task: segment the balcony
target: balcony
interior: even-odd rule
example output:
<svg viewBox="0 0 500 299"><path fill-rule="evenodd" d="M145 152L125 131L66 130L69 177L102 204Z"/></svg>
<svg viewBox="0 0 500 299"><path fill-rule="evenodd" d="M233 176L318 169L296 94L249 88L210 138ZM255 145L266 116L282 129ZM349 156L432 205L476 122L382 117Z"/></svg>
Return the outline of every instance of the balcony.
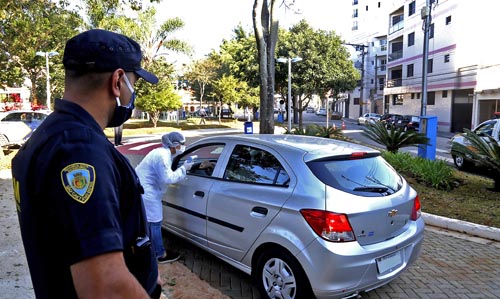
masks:
<svg viewBox="0 0 500 299"><path fill-rule="evenodd" d="M402 86L402 78L397 78L395 79L391 79L387 81L387 88L400 87Z"/></svg>
<svg viewBox="0 0 500 299"><path fill-rule="evenodd" d="M404 27L404 20L403 20L399 21L399 22L395 24L390 27L389 28L389 35L394 33L398 31L403 29Z"/></svg>
<svg viewBox="0 0 500 299"><path fill-rule="evenodd" d="M398 50L393 52L388 55L388 62L395 61L393 60L401 59L403 56L403 50Z"/></svg>

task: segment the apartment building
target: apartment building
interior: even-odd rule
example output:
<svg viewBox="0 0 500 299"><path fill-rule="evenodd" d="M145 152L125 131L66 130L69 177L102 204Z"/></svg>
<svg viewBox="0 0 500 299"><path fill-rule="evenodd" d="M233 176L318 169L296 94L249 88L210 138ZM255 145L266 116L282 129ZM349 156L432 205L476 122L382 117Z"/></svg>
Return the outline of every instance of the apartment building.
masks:
<svg viewBox="0 0 500 299"><path fill-rule="evenodd" d="M495 31L500 29L500 20L494 8L498 6L498 0L467 1L463 0L431 0L427 68L427 102L425 106L426 115L435 115L438 119L438 131L451 132L460 132L465 128L472 128L481 122L493 116L494 112L500 111L500 55L496 54L500 40L495 35ZM426 0L410 0L388 1L359 0L353 2L353 9L357 9L358 15L353 17L353 31L358 31L353 37L353 42L365 45L364 63L362 68L364 75L360 87L351 94L353 99L349 104L349 117L357 119L356 104L364 112L391 113L420 115L423 109L422 97L423 75L422 70L424 43L423 20L421 16L422 8L426 6ZM362 27L366 22L361 19L360 11L367 12L365 18L369 18L371 6L375 12L379 6L381 11L387 12L384 24L385 30L373 30L376 26L371 25Z"/></svg>

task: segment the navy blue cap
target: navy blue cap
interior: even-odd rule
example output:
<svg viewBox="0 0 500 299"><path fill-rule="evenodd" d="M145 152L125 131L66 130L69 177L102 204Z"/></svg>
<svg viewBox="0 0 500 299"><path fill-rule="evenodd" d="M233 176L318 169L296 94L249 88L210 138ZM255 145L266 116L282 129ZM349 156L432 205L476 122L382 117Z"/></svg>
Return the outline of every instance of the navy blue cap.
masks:
<svg viewBox="0 0 500 299"><path fill-rule="evenodd" d="M63 61L64 66L67 70L102 72L111 72L121 68L127 72L133 72L148 82L155 84L158 82L158 78L153 74L141 68L142 52L139 44L128 37L117 33L99 29L93 29L79 34L67 41L64 52Z"/></svg>

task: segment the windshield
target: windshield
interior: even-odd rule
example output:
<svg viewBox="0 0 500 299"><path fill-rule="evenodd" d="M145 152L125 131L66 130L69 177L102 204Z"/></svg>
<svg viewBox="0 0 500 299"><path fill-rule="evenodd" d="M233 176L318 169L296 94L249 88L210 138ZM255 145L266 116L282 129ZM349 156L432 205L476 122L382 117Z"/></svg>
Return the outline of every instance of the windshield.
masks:
<svg viewBox="0 0 500 299"><path fill-rule="evenodd" d="M337 160L323 160L312 161L307 164L317 178L327 185L346 192L362 196L374 196L389 195L394 193L401 189L402 185L402 178L382 157L378 156L361 159Z"/></svg>

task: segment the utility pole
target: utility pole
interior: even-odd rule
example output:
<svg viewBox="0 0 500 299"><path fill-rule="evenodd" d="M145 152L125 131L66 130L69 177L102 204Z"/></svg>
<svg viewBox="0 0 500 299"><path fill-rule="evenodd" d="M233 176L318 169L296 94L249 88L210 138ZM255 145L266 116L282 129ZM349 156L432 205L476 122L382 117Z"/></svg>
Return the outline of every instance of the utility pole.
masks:
<svg viewBox="0 0 500 299"><path fill-rule="evenodd" d="M364 97L364 72L365 74L364 68L365 62L364 64L365 58L365 47L363 44L361 48L362 53L362 57L361 74L360 94L360 107L359 116L363 115Z"/></svg>
<svg viewBox="0 0 500 299"><path fill-rule="evenodd" d="M426 116L427 96L427 83L428 61L429 35L429 31L431 20L431 5L430 0L426 0L426 5L422 8L421 13L421 17L424 22L423 30L424 30L423 54L422 59L422 88L421 107L421 111L420 116Z"/></svg>
<svg viewBox="0 0 500 299"><path fill-rule="evenodd" d="M348 45L353 46L358 52L361 48L362 61L361 70L361 74L360 95L360 99L359 106L360 104L359 116L363 115L364 93L364 79L365 67L364 69L365 62L364 64L365 58L365 53L366 55L365 49L369 47L367 45L361 44L343 43L343 45Z"/></svg>

